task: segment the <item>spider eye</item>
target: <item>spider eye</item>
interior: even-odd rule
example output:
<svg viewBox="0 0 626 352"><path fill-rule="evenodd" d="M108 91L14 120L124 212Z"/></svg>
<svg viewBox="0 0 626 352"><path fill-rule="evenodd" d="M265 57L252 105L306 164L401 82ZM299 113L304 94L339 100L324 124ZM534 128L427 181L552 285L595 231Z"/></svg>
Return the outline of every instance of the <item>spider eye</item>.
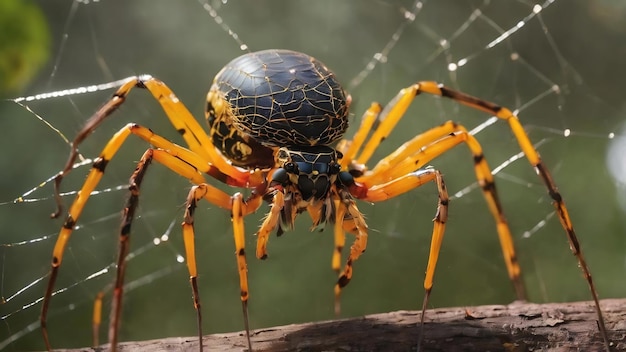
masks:
<svg viewBox="0 0 626 352"><path fill-rule="evenodd" d="M286 170L282 168L277 168L273 174L272 177L272 183L276 183L278 184L285 185L289 179L289 178L287 174L287 170Z"/></svg>
<svg viewBox="0 0 626 352"><path fill-rule="evenodd" d="M354 184L354 179L352 175L348 172L344 171L345 172L340 172L338 178L341 183L346 186L350 186Z"/></svg>
<svg viewBox="0 0 626 352"><path fill-rule="evenodd" d="M343 154L342 152L338 151L336 151L336 157L338 160L342 159L344 155Z"/></svg>
<svg viewBox="0 0 626 352"><path fill-rule="evenodd" d="M289 173L297 173L298 171L298 169L295 163L291 162L288 162L284 164L283 168Z"/></svg>
<svg viewBox="0 0 626 352"><path fill-rule="evenodd" d="M341 166L339 164L335 163L329 165L329 174L338 174L341 170Z"/></svg>

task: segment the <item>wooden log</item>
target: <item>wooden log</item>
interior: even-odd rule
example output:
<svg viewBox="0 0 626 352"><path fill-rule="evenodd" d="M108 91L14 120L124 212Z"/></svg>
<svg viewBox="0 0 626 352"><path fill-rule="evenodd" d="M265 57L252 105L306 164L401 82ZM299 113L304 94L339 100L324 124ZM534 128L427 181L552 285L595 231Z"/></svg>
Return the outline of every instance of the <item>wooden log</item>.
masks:
<svg viewBox="0 0 626 352"><path fill-rule="evenodd" d="M545 304L519 303L461 308L442 308L427 311L421 351L559 351L604 351L604 344L598 330L595 310L591 302L551 303ZM389 313L371 315L356 318L282 326L254 330L251 335L254 351L286 352L291 351L415 351L419 334L418 324L420 313L415 311L398 311ZM601 302L612 351L626 351L626 299L608 299ZM197 337L178 337L138 342L124 342L119 345L118 351L198 351ZM203 340L204 351L245 351L247 346L244 332L207 335ZM84 351L100 351L109 347L105 345L97 349L87 348L63 351L71 352Z"/></svg>

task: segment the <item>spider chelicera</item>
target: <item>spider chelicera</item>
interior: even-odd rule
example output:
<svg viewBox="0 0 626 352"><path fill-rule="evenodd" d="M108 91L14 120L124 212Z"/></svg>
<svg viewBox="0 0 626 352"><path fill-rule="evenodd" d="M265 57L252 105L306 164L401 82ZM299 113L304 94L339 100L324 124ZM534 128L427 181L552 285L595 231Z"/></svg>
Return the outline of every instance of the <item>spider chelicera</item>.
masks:
<svg viewBox="0 0 626 352"><path fill-rule="evenodd" d="M496 225L507 269L518 299L524 300L526 296L510 230L497 194L493 176L478 141L461 125L450 121L419 134L369 169L366 165L377 147L389 135L417 94L425 93L447 98L507 121L521 149L546 186L569 242L586 279L595 303L600 331L608 348L608 340L598 297L563 200L551 176L515 115L508 109L431 82L420 82L403 89L384 107L374 102L364 114L360 126L352 139L342 139L348 126L348 113L351 100L328 68L319 61L305 54L286 50L267 50L243 55L233 60L218 73L207 96L206 114L209 130L208 135L187 109L164 83L148 75L129 78L102 107L90 118L74 140L68 161L55 180L57 210L52 217L58 217L62 211L59 189L62 179L70 172L78 155L77 147L123 102L134 87L147 89L159 103L188 146L180 146L135 123L128 123L110 139L93 165L86 180L69 209L53 251L51 272L42 304L41 322L46 348L51 349L46 325L47 313L56 279L69 238L90 195L102 177L106 167L129 135L135 135L153 145L142 156L129 181L130 194L123 212L109 332L111 350L116 348L124 285L125 257L128 252L131 224L138 204L141 182L151 162L156 161L194 183L187 197L182 229L194 304L197 314L199 340L202 351L201 314L194 243L194 211L202 199L231 212L247 341L251 350L247 310L248 290L243 218L260 208L264 201L269 203L269 211L257 233L256 258L267 258L267 244L270 233L292 229L297 215L308 211L314 225L329 223L333 225L335 245L331 267L340 274L334 288L336 300L335 309L339 311L339 296L352 277L354 263L366 249L368 228L355 200L378 202L395 197L430 182L435 182L438 190L438 201L424 285L425 290L421 319L422 327L447 219L448 196L442 175L438 170L426 166L430 161L463 142L472 153L476 176ZM231 186L248 189L251 195L244 197L240 192L230 195L208 183L205 175ZM343 269L339 273L346 232L353 234L355 238Z"/></svg>

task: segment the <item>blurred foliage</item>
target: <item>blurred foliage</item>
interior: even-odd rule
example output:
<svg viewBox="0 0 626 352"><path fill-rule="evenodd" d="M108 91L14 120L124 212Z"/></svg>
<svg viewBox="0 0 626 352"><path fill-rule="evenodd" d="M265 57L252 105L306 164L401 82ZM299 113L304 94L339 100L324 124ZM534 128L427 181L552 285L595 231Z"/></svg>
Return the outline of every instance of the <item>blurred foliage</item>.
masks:
<svg viewBox="0 0 626 352"><path fill-rule="evenodd" d="M48 29L47 21L38 5L29 0L5 0L0 2L0 96L19 93L30 82L50 56L50 33Z"/></svg>

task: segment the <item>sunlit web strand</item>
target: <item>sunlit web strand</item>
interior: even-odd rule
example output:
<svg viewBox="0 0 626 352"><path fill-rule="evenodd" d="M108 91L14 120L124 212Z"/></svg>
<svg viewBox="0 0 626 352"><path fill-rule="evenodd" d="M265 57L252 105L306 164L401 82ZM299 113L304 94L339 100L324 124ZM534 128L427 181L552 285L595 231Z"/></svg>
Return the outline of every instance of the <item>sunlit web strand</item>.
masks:
<svg viewBox="0 0 626 352"><path fill-rule="evenodd" d="M481 13L480 18L497 30L502 33L483 47L482 50L478 51L463 58L454 63L449 64L449 69L454 70L465 65L470 61L478 56L482 52L491 49L506 40L527 24L532 19L557 0L547 0L542 5L536 4L533 6L531 12L512 27L507 30L502 32L501 28L490 19Z"/></svg>
<svg viewBox="0 0 626 352"><path fill-rule="evenodd" d="M159 237L159 241L153 241L145 244L127 255L126 260L128 262L137 257L154 248L163 242L167 241L175 223L175 220L172 221L164 233ZM115 263L111 263L96 271L82 279L66 287L60 288L52 293L53 296L66 291L78 285L108 273L109 270L114 268L116 264ZM5 299L5 302L8 302L31 288L46 278L49 275L45 275L34 280ZM43 297L39 297L38 299L23 306L16 311L2 316L0 316L0 320L4 320L16 313L22 311L35 305L43 300ZM185 261L183 256L176 252L174 256L177 263L182 263Z"/></svg>
<svg viewBox="0 0 626 352"><path fill-rule="evenodd" d="M61 59L65 51L65 48L67 43L69 30L71 23L75 17L76 12L79 5L80 1L73 1L66 20L64 24L63 33L66 33L62 37L59 46L58 54L56 55L52 70L48 82L48 89L53 79L56 75L59 65Z"/></svg>
<svg viewBox="0 0 626 352"><path fill-rule="evenodd" d="M529 129L538 130L561 136L568 137L578 136L579 137L594 138L607 139L622 138L626 138L626 135L617 134L613 132L605 133L596 133L580 131L574 131L568 128L560 129L542 126L536 125L526 125L525 127Z"/></svg>
<svg viewBox="0 0 626 352"><path fill-rule="evenodd" d="M509 166L516 161L525 157L525 155L523 152L519 152L506 160L493 169L492 168L492 173L494 176L502 172L505 168ZM473 183L456 192L448 198L452 200L460 199L466 195L479 187L478 182L473 182ZM548 139L542 139L537 143L533 145L535 149L537 149L548 141ZM527 185L527 182L519 181L520 184Z"/></svg>
<svg viewBox="0 0 626 352"><path fill-rule="evenodd" d="M429 27L424 25L418 24L419 29L439 47L432 54L423 61L423 64L427 65L432 63L438 57L443 53L446 53L446 59L450 72L454 72L454 70L450 69L452 62L452 57L449 51L452 42L471 26L482 14L481 9L475 9L469 16L467 20L461 24L449 38L443 38Z"/></svg>
<svg viewBox="0 0 626 352"><path fill-rule="evenodd" d="M559 93L558 86L554 85L549 89L544 91L539 94L517 109L511 112L516 116L523 110L553 93ZM494 116L492 116L468 132L473 136L477 135L488 127L499 121L500 119ZM525 156L523 152L520 152L512 156L492 170L492 174L496 175L514 162ZM478 187L478 183L474 182L460 190L450 197L451 200L458 199L469 193ZM540 146L546 143L548 139L543 139L534 145L534 149L538 150ZM561 135L565 135L563 131L560 131ZM524 184L522 181L516 183Z"/></svg>
<svg viewBox="0 0 626 352"><path fill-rule="evenodd" d="M161 278L182 267L180 265L174 264L166 266L151 273L143 276L124 285L124 291L127 293ZM0 350L1 350L31 332L40 329L41 325L39 320L36 320L7 338L3 341L0 341ZM94 273L83 280L75 284L56 291L52 294L54 295L71 288L83 282L102 275L108 272L109 267L108 267ZM39 299L23 307L17 311L4 316L0 317L0 321L4 320L12 315L32 306L44 299L41 296ZM67 306L66 310L71 310L71 308ZM176 261L179 263L182 261L178 260Z"/></svg>
<svg viewBox="0 0 626 352"><path fill-rule="evenodd" d="M208 0L199 0L199 2L203 7L203 8L215 22L217 24L234 40L238 43L240 50L250 52L249 46L242 41L237 33L232 30L224 21L222 17L218 14L215 8L209 4ZM226 1L224 0L223 3L226 4Z"/></svg>
<svg viewBox="0 0 626 352"><path fill-rule="evenodd" d="M534 234L537 232L546 225L551 218L556 214L556 211L551 211L550 213L537 223L534 227L529 230L525 231L522 236L524 238L529 238Z"/></svg>
<svg viewBox="0 0 626 352"><path fill-rule="evenodd" d="M515 115L517 115L523 110L551 94L555 92L559 93L558 86L554 85L549 89L539 94L520 107L512 112ZM475 136L487 128L500 120L500 119L494 116L492 116L468 132L470 134ZM525 156L523 152L520 152L512 156L492 170L492 174L496 175L514 162ZM478 183L474 182L460 190L450 197L451 200L458 199L469 193L478 187ZM536 151L541 146L547 142L547 139L543 139L534 145ZM570 134L567 131L559 131L559 134L567 136ZM521 181L516 183L524 184Z"/></svg>
<svg viewBox="0 0 626 352"><path fill-rule="evenodd" d="M59 232L54 232L56 233L43 235L33 238L16 242L4 243L0 244L0 247L16 247L35 243L44 241L57 236ZM113 219L119 219L119 212L114 212L114 213L101 217L96 220L90 222L78 224L73 228L76 230Z"/></svg>
<svg viewBox="0 0 626 352"><path fill-rule="evenodd" d="M99 190L95 190L90 193L90 196L94 196L112 192L119 191L128 190L128 185L126 184L116 186L107 188ZM33 198L19 198L12 202L14 203L31 203L43 201L48 200L52 198L53 197ZM64 197L78 194L78 190L73 190L75 191L70 191L59 193L59 196ZM7 203L0 203L2 205Z"/></svg>
<svg viewBox="0 0 626 352"><path fill-rule="evenodd" d="M30 107L16 100L13 100L14 102L36 117L40 122L44 123L44 125L55 132L58 136L60 136L65 143L69 145L70 145L70 141L69 140L59 129L55 127L41 116L33 111ZM78 156L80 160L84 159L82 155L79 154ZM16 98L19 99L23 99L21 98Z"/></svg>
<svg viewBox="0 0 626 352"><path fill-rule="evenodd" d="M37 185L16 198L11 202L6 202L0 203L0 205L3 205L11 203L33 202L43 200L48 198L35 199L31 199L25 198L34 192L43 187L50 182L55 179L58 174L59 173L55 173L55 174L51 176ZM77 163L72 166L72 169L75 169L85 165L91 164L94 161L91 159L86 159L82 161Z"/></svg>
<svg viewBox="0 0 626 352"><path fill-rule="evenodd" d="M125 83L126 79L122 79L114 81L100 84L79 87L49 92L42 93L34 95L18 97L9 100L17 104L26 110L34 116L48 128L52 130L57 135L68 145L72 145L67 137L57 128L41 116L33 111L26 103L37 101L69 96L92 93L105 90L116 88ZM85 158L79 153L78 157L80 161L85 161ZM56 68L56 63L55 68L50 76L54 76Z"/></svg>
<svg viewBox="0 0 626 352"><path fill-rule="evenodd" d="M391 40L389 40L381 51L374 54L372 58L366 65L364 69L351 80L348 86L348 90L352 90L360 84L372 71L378 63L385 63L389 54L401 37L407 25L413 22L419 12L423 8L423 3L418 0L413 5L411 9L403 11L404 18L392 36Z"/></svg>
<svg viewBox="0 0 626 352"><path fill-rule="evenodd" d="M111 89L119 87L125 83L128 79L122 79L114 81L100 84L85 86L74 88L61 90L50 92L42 93L34 95L21 97L9 99L17 103L51 99L52 98L57 98L67 96L71 96L89 93L93 93L99 91Z"/></svg>
<svg viewBox="0 0 626 352"><path fill-rule="evenodd" d="M47 200L52 197L32 198L28 198L31 194L47 185L49 183L54 180L57 174L54 174L34 187L24 193L11 201L5 202L0 202L0 206L5 205L19 203L33 203ZM127 184L123 184L99 190L92 191L90 196L99 195L106 193L124 190L127 190L128 186ZM73 169L88 165L89 165L94 161L91 159L85 159L84 161L77 163L73 165ZM62 197L73 195L77 194L78 190L65 192L58 194Z"/></svg>

